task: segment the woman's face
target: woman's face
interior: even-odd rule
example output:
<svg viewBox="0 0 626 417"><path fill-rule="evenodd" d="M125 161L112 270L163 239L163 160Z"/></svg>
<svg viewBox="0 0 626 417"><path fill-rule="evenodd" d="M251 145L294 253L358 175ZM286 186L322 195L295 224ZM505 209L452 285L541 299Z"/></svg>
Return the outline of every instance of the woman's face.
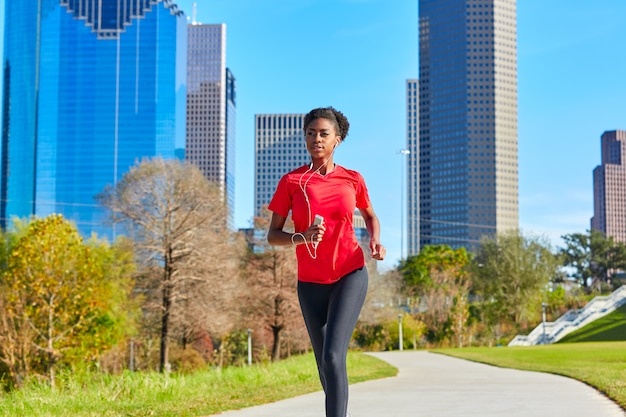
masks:
<svg viewBox="0 0 626 417"><path fill-rule="evenodd" d="M313 159L321 158L322 159L327 159L332 153L335 147L339 144L341 137L337 135L334 123L327 119L323 118L319 118L310 122L305 131L306 137L306 146Z"/></svg>

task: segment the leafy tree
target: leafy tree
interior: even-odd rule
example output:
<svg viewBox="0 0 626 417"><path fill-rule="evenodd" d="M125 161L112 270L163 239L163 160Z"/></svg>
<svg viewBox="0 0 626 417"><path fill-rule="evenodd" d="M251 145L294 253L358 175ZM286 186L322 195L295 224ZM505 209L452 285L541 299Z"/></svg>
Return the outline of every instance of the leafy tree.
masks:
<svg viewBox="0 0 626 417"><path fill-rule="evenodd" d="M132 168L115 186L107 187L98 197L99 201L111 211L113 220L122 224L135 243L136 255L143 268L138 284L146 299L144 306L146 317L156 317L158 321L160 344L159 368L162 372L169 369L169 340L176 335L187 343L196 335L205 335L213 323L230 319L225 313L234 302L233 297L226 297L236 284L237 248L226 223L227 215L225 203L219 186L207 180L198 168L191 164L175 160L157 159L143 161Z"/></svg>
<svg viewBox="0 0 626 417"><path fill-rule="evenodd" d="M14 318L21 315L21 311L18 310L19 306L11 305L7 302L7 297L9 293L9 289L6 280L6 274L8 266L8 261L11 250L15 243L17 233L0 230L0 379L4 380L6 374L9 378L8 383L14 383L21 384L22 380L28 371L28 363L20 360L24 355L20 352L27 351L31 336L28 328L22 327L16 327L18 323L14 321ZM19 226L20 222L16 220L15 224Z"/></svg>
<svg viewBox="0 0 626 417"><path fill-rule="evenodd" d="M106 242L92 238L85 242L85 246L89 249L95 263L102 271L102 282L99 287L99 297L105 298L108 307L104 313L94 318L94 325L85 329L85 335L90 341L89 345L78 340L74 340L65 356L72 363L81 362L94 363L102 352L106 350L135 333L138 316L140 312L137 298L132 296L132 292L135 282L134 278L136 271L132 241L121 236L111 245Z"/></svg>
<svg viewBox="0 0 626 417"><path fill-rule="evenodd" d="M426 326L428 338L432 341L438 343L451 342L461 347L464 342L464 335L469 312L468 298L470 282L465 270L470 258L465 248L453 249L446 245L433 245L424 247L419 255L410 257L399 267L403 275L406 292L420 298L420 317Z"/></svg>
<svg viewBox="0 0 626 417"><path fill-rule="evenodd" d="M494 238L486 238L482 241L472 264L473 290L482 297L483 308L492 324L504 320L519 324L532 319L538 314L544 290L549 282L558 272L558 259L551 251L550 246L541 238L529 236L525 236L517 230L512 230L498 235Z"/></svg>
<svg viewBox="0 0 626 417"><path fill-rule="evenodd" d="M603 282L609 282L614 272L620 270L626 270L626 246L621 242L615 242L611 236L607 238L603 232L595 230L590 230L585 233L575 233L562 236L566 246L560 249L564 265L573 268L575 276L582 285L588 286L591 281L596 280Z"/></svg>
<svg viewBox="0 0 626 417"><path fill-rule="evenodd" d="M99 354L121 338L127 326L122 326L124 312L122 308L129 291L128 279L132 269L131 262L125 264L122 248L113 254L107 244L95 241L85 244L74 226L59 215L52 215L42 219L32 220L23 230L17 233L18 237L10 237L2 240L12 243L6 257L6 270L1 280L0 303L3 307L1 320L0 345L2 349L0 358L9 368L15 383L20 384L31 372L48 374L50 382L54 385L55 369L59 363L71 364L73 360L95 360Z"/></svg>
<svg viewBox="0 0 626 417"><path fill-rule="evenodd" d="M469 256L464 248L453 249L447 245L428 245L423 248L418 255L410 256L400 265L399 269L403 276L404 284L404 291L409 294L418 295L429 289L433 286L432 273L433 270L440 271L453 270L458 271L469 262Z"/></svg>

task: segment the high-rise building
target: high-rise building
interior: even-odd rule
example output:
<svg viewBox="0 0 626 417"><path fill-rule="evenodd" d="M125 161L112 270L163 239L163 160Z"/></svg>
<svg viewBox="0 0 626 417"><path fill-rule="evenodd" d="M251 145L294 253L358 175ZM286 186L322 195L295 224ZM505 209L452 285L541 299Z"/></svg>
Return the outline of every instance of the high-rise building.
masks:
<svg viewBox="0 0 626 417"><path fill-rule="evenodd" d="M254 216L261 216L264 207L268 205L282 176L297 167L310 163L310 156L306 148L303 126L305 114L256 114L255 119L255 170L254 203Z"/></svg>
<svg viewBox="0 0 626 417"><path fill-rule="evenodd" d="M593 174L594 202L594 215L591 220L591 229L603 232L607 237L611 237L617 242L626 243L626 131L616 130L604 132L601 137L601 164L594 169Z"/></svg>
<svg viewBox="0 0 626 417"><path fill-rule="evenodd" d="M419 167L420 245L445 244L455 247L471 247L477 244L483 236L493 236L500 231L518 228L518 178L516 0L419 0Z"/></svg>
<svg viewBox="0 0 626 417"><path fill-rule="evenodd" d="M187 124L185 158L196 166L204 173L206 178L214 182L221 188L224 200L228 207L228 216L227 223L232 229L234 214L234 201L235 121L235 78L226 67L226 24L199 24L194 22L188 26L187 109Z"/></svg>
<svg viewBox="0 0 626 417"><path fill-rule="evenodd" d="M104 211L93 198L107 185L116 183L129 168L145 157L173 157L177 124L184 123L184 109L177 111L176 93L184 89L186 18L173 1L157 0L128 1L116 0L41 0L37 1L7 1L5 9L5 37L3 71L3 101L0 203L0 223L5 228L11 217L45 216L57 212L75 223L84 236L94 233L111 236L111 229L106 224Z"/></svg>
<svg viewBox="0 0 626 417"><path fill-rule="evenodd" d="M419 184L419 85L419 81L416 79L406 80L406 104L407 132L406 149L400 151L406 159L406 179L407 199L406 203L407 223L406 227L407 235L407 253L401 256L411 256L419 254L420 248L420 237ZM404 233L405 229L400 231Z"/></svg>
<svg viewBox="0 0 626 417"><path fill-rule="evenodd" d="M234 229L235 193L235 184L236 124L236 85L235 78L229 68L226 68L226 165L225 170L226 172L225 179L226 201L228 209L228 224L231 229Z"/></svg>

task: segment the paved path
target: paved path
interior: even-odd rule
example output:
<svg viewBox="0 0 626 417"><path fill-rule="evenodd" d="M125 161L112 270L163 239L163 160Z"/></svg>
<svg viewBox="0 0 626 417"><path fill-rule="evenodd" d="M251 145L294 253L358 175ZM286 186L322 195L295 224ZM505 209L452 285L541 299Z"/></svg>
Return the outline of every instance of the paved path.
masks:
<svg viewBox="0 0 626 417"><path fill-rule="evenodd" d="M353 417L572 417L626 417L622 409L591 387L572 379L548 374L499 368L423 351L373 353L373 355L388 362L400 370L397 377L365 382L351 385L349 411ZM317 392L261 406L219 414L220 417L324 417L322 392Z"/></svg>

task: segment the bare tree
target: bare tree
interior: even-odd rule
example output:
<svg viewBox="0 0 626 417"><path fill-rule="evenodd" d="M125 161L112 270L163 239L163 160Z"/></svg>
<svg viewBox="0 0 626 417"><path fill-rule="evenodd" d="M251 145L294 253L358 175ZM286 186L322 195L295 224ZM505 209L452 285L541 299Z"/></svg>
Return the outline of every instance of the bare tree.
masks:
<svg viewBox="0 0 626 417"><path fill-rule="evenodd" d="M373 324L389 322L397 318L400 301L405 298L401 293L402 283L402 279L400 273L396 270L387 271L382 275L376 270L372 268L367 268L371 271L369 279L369 287L367 297L359 318L360 322L366 324Z"/></svg>
<svg viewBox="0 0 626 417"><path fill-rule="evenodd" d="M219 186L208 181L194 165L176 160L152 159L143 161L131 169L115 186L107 187L98 197L99 201L111 211L113 220L123 225L125 231L134 239L138 262L144 266L141 280L147 301L145 309L158 305L157 315L160 321L160 355L159 366L161 373L169 368L169 343L174 334L191 336L199 330L206 330L217 317L228 317L221 312L228 311L229 301L226 296L229 286L236 286L232 278L237 276L237 246L226 224L227 212Z"/></svg>
<svg viewBox="0 0 626 417"><path fill-rule="evenodd" d="M265 211L265 216L254 219L256 234L262 237L254 241L252 246L245 258L243 274L248 290L245 306L248 314L254 316L256 321L272 331L272 342L271 357L274 362L280 358L281 337L284 331L305 328L298 306L297 287L297 263L294 249L290 247L273 247L268 244L265 237L269 223L269 212Z"/></svg>

